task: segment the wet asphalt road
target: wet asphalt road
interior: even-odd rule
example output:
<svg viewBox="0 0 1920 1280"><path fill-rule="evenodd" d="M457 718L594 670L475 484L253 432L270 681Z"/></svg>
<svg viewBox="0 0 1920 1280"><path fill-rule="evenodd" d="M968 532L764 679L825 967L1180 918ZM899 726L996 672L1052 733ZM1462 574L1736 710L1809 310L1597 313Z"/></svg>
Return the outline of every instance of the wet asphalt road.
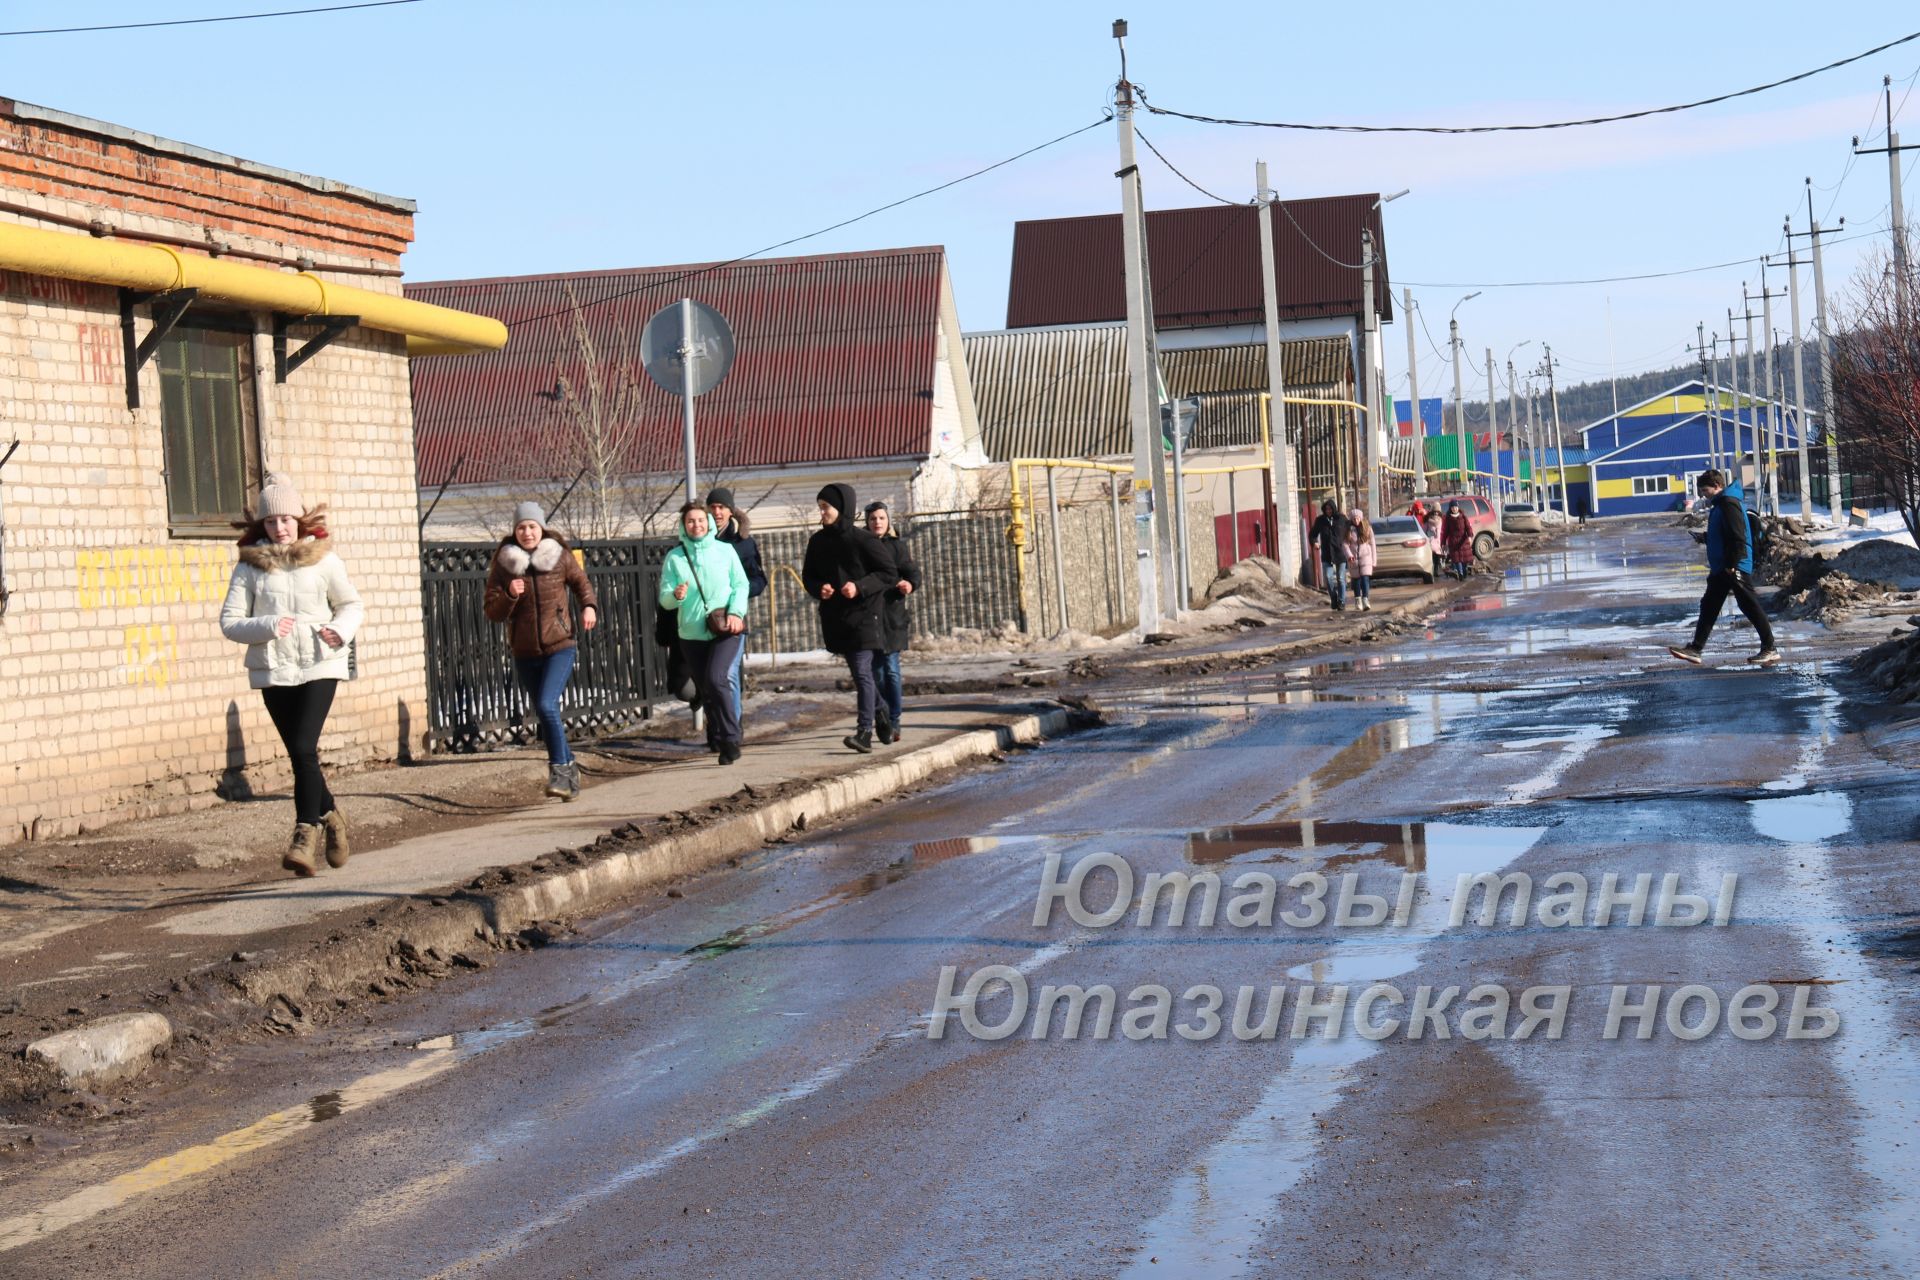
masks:
<svg viewBox="0 0 1920 1280"><path fill-rule="evenodd" d="M1455 1276L1908 1275L1920 1270L1913 1187L1920 1162L1914 954L1917 775L1875 753L1828 652L1789 627L1787 668L1741 668L1753 636L1722 624L1704 671L1666 660L1702 586L1690 541L1645 523L1580 533L1424 632L1305 666L1107 691L1114 721L819 836L776 847L556 944L305 1041L267 1044L0 1186L0 1276ZM1105 926L1031 923L1044 860L1117 853L1137 872L1322 873L1394 899L1404 870L1421 876L1401 928ZM1128 1039L1031 1035L1032 1014L1006 1039L928 1035L939 973L1010 965L1030 983L1132 988L1160 983L1177 999L1173 1022L1197 1025L1189 987L1239 988L1290 988L1275 1039ZM1727 927L1448 925L1455 873L1677 874L1684 893L1739 888ZM1297 983L1396 988L1569 986L1564 1037L1465 1038L1455 1007L1448 1038L1289 1038ZM1602 1035L1609 987L1775 984L1785 1001L1806 981L1843 1022L1831 1039ZM1013 1010L1003 984L977 1010L991 1024ZM1114 896L1108 871L1086 891L1096 909Z"/></svg>

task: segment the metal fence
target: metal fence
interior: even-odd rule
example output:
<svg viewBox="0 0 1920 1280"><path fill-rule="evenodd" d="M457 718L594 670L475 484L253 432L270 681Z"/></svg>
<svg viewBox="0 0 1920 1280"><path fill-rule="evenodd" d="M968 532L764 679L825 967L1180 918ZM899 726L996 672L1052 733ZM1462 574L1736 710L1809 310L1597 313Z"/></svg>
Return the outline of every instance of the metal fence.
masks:
<svg viewBox="0 0 1920 1280"><path fill-rule="evenodd" d="M430 749L464 751L534 740L538 727L529 701L516 679L502 626L487 621L483 611L485 581L497 543L430 543L422 546L423 612L426 634ZM579 664L562 700L563 717L570 731L600 733L644 717L666 696L665 655L652 640L659 568L669 542L634 540L577 544L599 603L595 631L581 632L574 608Z"/></svg>
<svg viewBox="0 0 1920 1280"><path fill-rule="evenodd" d="M429 543L422 546L423 615L426 634L430 749L463 751L534 741L538 724L517 681L502 627L484 617L484 587L496 543ZM595 631L581 632L575 607L578 665L561 703L568 730L594 734L632 723L668 699L665 652L653 642L660 567L673 542L662 538L576 543L600 604ZM904 522L903 539L923 571L923 587L912 596L913 636L943 635L961 627L990 629L1006 622L1024 626L1016 567L1005 512L924 515ZM822 649L817 610L799 581L809 529L775 529L754 533L771 583L750 614L749 652L802 652Z"/></svg>

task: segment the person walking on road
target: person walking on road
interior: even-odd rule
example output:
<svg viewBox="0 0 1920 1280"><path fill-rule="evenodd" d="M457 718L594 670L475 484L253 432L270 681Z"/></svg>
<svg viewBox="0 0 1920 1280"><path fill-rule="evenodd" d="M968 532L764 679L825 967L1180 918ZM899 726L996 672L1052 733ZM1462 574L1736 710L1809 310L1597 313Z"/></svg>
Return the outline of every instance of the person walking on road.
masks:
<svg viewBox="0 0 1920 1280"><path fill-rule="evenodd" d="M526 500L515 508L513 530L497 547L486 580L483 610L490 621L504 624L518 682L531 700L548 756L546 795L570 802L580 794L580 771L568 744L559 704L577 664L577 647L568 593L581 602L581 628L591 632L597 624L597 597L582 567L561 535L546 528L546 514L538 503Z"/></svg>
<svg viewBox="0 0 1920 1280"><path fill-rule="evenodd" d="M921 572L892 525L889 509L884 502L873 502L865 508L867 530L884 543L893 558L899 580L884 593L882 609L883 644L873 657L877 690L876 733L881 744L898 741L903 734L903 693L900 654L909 647L911 622L907 599L920 587Z"/></svg>
<svg viewBox="0 0 1920 1280"><path fill-rule="evenodd" d="M1343 611L1345 607L1345 588L1347 568L1347 538L1350 522L1341 514L1336 500L1329 498L1322 502L1320 515L1311 527L1309 543L1318 545L1330 606L1334 611Z"/></svg>
<svg viewBox="0 0 1920 1280"><path fill-rule="evenodd" d="M681 531L678 546L668 552L662 566L658 600L662 609L676 611L679 641L698 688L707 717L709 741L717 747L720 765L731 765L741 757L743 734L737 705L729 689L746 630L749 584L742 562L733 545L719 540L705 506L689 501L680 508Z"/></svg>
<svg viewBox="0 0 1920 1280"><path fill-rule="evenodd" d="M844 657L856 690L857 731L843 739L844 745L859 753L871 753L876 719L877 688L873 667L873 653L883 648L882 596L902 580L887 545L859 525L854 491L849 484L830 483L816 495L821 528L811 536L804 555L802 577L806 591L818 602L823 640L828 651Z"/></svg>
<svg viewBox="0 0 1920 1280"><path fill-rule="evenodd" d="M1701 663L1704 648L1729 594L1758 633L1760 650L1747 661L1762 666L1776 665L1781 659L1769 621L1757 597L1753 578L1756 537L1744 502L1741 482L1716 469L1704 472L1697 481L1697 490L1709 508L1705 539L1709 573L1693 638L1687 645L1669 647L1672 656L1696 665Z"/></svg>
<svg viewBox="0 0 1920 1280"><path fill-rule="evenodd" d="M1474 559L1474 537L1471 523L1456 500L1448 504L1440 529L1439 539L1452 576L1463 581L1470 575Z"/></svg>
<svg viewBox="0 0 1920 1280"><path fill-rule="evenodd" d="M1377 548L1373 529L1363 509L1355 508L1351 517L1347 543L1348 558L1356 600L1361 611L1370 611L1370 585L1377 563Z"/></svg>
<svg viewBox="0 0 1920 1280"><path fill-rule="evenodd" d="M330 867L344 867L350 856L349 834L319 763L318 744L339 681L350 677L349 649L364 616L361 602L339 557L332 550L323 504L309 509L286 478L269 474L260 493L257 516L243 525L239 555L220 614L221 631L228 640L247 646L244 666L292 760L296 827L281 866L301 877L315 876L322 854Z"/></svg>
<svg viewBox="0 0 1920 1280"><path fill-rule="evenodd" d="M756 542L750 533L747 513L737 510L732 490L717 486L707 494L706 505L717 540L732 547L740 560L747 578L749 603L767 591L769 581ZM744 631L728 686L736 721L742 719L744 662L747 646ZM709 750L718 750L718 744L711 731L712 721L709 717Z"/></svg>

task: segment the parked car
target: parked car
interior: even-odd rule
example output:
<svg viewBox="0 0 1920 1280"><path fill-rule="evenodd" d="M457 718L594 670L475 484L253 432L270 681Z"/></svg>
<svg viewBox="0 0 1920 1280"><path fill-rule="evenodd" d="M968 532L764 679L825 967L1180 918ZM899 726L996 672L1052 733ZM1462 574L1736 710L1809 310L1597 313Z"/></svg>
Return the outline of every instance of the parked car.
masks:
<svg viewBox="0 0 1920 1280"><path fill-rule="evenodd" d="M1425 583L1433 583L1435 576L1434 556L1429 541L1412 516L1404 515L1382 517L1373 524L1377 556L1375 577L1393 574L1417 574Z"/></svg>
<svg viewBox="0 0 1920 1280"><path fill-rule="evenodd" d="M1474 551L1477 559L1486 560L1500 544L1500 517L1489 500L1478 495L1440 494L1422 497L1420 500L1426 508L1444 513L1449 503L1458 502L1466 515L1474 532ZM1402 515L1410 510L1411 502L1397 506L1393 514Z"/></svg>
<svg viewBox="0 0 1920 1280"><path fill-rule="evenodd" d="M1527 533L1541 533L1544 527L1540 514L1529 503L1510 502L1504 505L1502 516L1502 527L1506 532Z"/></svg>

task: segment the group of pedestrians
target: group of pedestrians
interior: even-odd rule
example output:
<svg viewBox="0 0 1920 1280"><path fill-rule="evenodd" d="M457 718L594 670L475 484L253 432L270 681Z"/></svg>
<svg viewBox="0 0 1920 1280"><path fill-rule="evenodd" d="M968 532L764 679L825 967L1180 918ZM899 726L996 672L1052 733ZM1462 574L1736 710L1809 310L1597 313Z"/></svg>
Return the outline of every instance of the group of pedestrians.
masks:
<svg viewBox="0 0 1920 1280"><path fill-rule="evenodd" d="M1309 540L1318 550L1330 606L1335 611L1345 611L1347 588L1351 582L1357 609L1370 612L1371 583L1377 566L1377 547L1374 530L1363 508L1356 506L1349 512L1342 512L1336 499L1328 498L1322 502L1321 511L1310 530Z"/></svg>
<svg viewBox="0 0 1920 1280"><path fill-rule="evenodd" d="M247 648L244 665L292 762L296 822L282 865L302 878L347 865L350 836L319 761L319 742L340 680L351 677L353 643L363 617L361 601L332 545L323 504L308 506L287 478L267 475L254 514L239 523L239 557L219 616L222 633ZM904 713L900 658L910 639L909 599L922 579L883 502L870 503L858 525L852 487L832 483L819 495L820 528L808 542L802 579L817 601L826 648L846 659L856 687L856 728L843 744L862 754L901 738ZM742 680L749 608L770 584L756 543L730 489L721 487L679 509L677 543L663 559L658 590L659 614L674 661L690 675L694 703L705 713L708 750L729 766L742 755ZM568 743L560 703L575 669L579 631L593 631L599 620L598 600L580 559L537 502L518 503L509 533L494 550L485 583L483 611L502 627L517 681L529 698L547 756L547 796L572 801L580 792L580 770Z"/></svg>
<svg viewBox="0 0 1920 1280"><path fill-rule="evenodd" d="M1444 571L1451 577L1462 581L1471 575L1476 558L1474 533L1470 519L1457 500L1449 500L1443 513L1437 505L1430 506L1415 497L1408 512L1418 523L1429 544L1436 572Z"/></svg>

